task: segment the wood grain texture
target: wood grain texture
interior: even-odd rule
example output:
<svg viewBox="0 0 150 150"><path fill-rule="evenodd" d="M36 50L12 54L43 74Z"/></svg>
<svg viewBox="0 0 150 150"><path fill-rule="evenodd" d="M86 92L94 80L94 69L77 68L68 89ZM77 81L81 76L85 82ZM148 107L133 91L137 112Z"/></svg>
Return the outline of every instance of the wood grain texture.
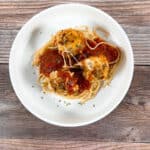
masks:
<svg viewBox="0 0 150 150"><path fill-rule="evenodd" d="M76 0L78 1L68 0L64 1L60 0L50 0L52 1L46 0L29 0L24 1L22 0L0 0L0 63L8 63L8 60L10 48L15 37L17 33L23 24L30 18L37 13L45 9L54 5L65 3L76 2L78 2L91 5L101 9L107 12L108 13L118 21L123 27L126 31L131 41L133 48L134 52L135 64L138 65L150 65L150 29L150 0L130 0L126 1L122 0L93 0L87 1L89 0Z"/></svg>
<svg viewBox="0 0 150 150"><path fill-rule="evenodd" d="M125 143L105 142L101 142L87 141L83 143L84 142L76 141L65 141L47 140L42 140L24 139L9 139L5 140L0 140L0 149L3 150L21 150L19 149L26 150L64 150L76 150L74 149L81 150L148 150L150 149L150 145L145 143Z"/></svg>
<svg viewBox="0 0 150 150"><path fill-rule="evenodd" d="M150 66L136 66L135 69L134 79L133 80L132 85L127 95L124 100L116 110L112 112L112 113L102 120L90 125L84 127L70 128L63 128L50 125L43 122L36 118L28 112L22 105L17 98L11 86L8 73L8 64L1 64L0 67L1 72L0 81L0 138L3 139L11 138L16 139L43 139L61 141L79 141L83 141L106 142L150 142L150 90L150 82L149 78L150 70Z"/></svg>

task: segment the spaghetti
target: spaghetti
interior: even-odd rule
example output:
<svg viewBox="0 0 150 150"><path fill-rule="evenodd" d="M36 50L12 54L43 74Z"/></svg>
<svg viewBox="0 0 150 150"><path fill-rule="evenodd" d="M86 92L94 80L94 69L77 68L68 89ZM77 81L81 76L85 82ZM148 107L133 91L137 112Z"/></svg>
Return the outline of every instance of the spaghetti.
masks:
<svg viewBox="0 0 150 150"><path fill-rule="evenodd" d="M39 82L42 88L46 92L54 92L67 98L74 99L79 99L84 102L90 99L97 94L100 88L106 85L111 81L115 66L119 63L121 55L120 49L118 47L111 44L97 35L96 30L92 31L88 27L82 28L78 28L74 29L70 28L59 31L51 38L49 42L48 42L34 54L33 65L37 67L39 71Z"/></svg>

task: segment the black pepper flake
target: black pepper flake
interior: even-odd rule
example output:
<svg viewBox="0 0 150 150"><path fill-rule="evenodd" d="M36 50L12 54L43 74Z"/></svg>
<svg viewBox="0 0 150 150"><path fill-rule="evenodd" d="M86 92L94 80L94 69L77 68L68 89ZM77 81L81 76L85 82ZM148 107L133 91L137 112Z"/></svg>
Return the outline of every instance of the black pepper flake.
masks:
<svg viewBox="0 0 150 150"><path fill-rule="evenodd" d="M34 85L32 85L32 88L34 88Z"/></svg>
<svg viewBox="0 0 150 150"><path fill-rule="evenodd" d="M42 97L41 95L41 99L44 99L43 95Z"/></svg>
<svg viewBox="0 0 150 150"><path fill-rule="evenodd" d="M95 104L93 104L93 107L95 107Z"/></svg>
<svg viewBox="0 0 150 150"><path fill-rule="evenodd" d="M59 107L59 105L56 106Z"/></svg>
<svg viewBox="0 0 150 150"><path fill-rule="evenodd" d="M80 102L77 104L82 105L84 104Z"/></svg>
<svg viewBox="0 0 150 150"><path fill-rule="evenodd" d="M71 105L71 103L66 103L66 107L67 106Z"/></svg>
<svg viewBox="0 0 150 150"><path fill-rule="evenodd" d="M58 101L61 102L61 100Z"/></svg>

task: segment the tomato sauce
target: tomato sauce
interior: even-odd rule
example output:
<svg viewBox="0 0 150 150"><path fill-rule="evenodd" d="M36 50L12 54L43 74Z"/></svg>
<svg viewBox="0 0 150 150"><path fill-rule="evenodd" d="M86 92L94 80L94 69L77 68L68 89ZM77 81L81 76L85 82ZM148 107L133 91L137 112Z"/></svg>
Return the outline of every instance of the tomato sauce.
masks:
<svg viewBox="0 0 150 150"><path fill-rule="evenodd" d="M58 77L60 77L63 81L65 84L65 88L69 94L73 94L74 90L73 89L77 82L77 79L73 77L71 77L70 73L66 71L58 71Z"/></svg>
<svg viewBox="0 0 150 150"><path fill-rule="evenodd" d="M95 56L102 55L106 56L107 60L110 62L115 61L118 57L118 52L116 47L111 46L107 44L103 44L99 45L95 50L90 50L88 46L87 46L83 49L82 53L76 56L79 61L80 61L91 56ZM100 42L102 42L102 40L97 38L94 41L88 40L87 41L90 47L91 46L93 48Z"/></svg>
<svg viewBox="0 0 150 150"><path fill-rule="evenodd" d="M84 78L82 74L76 74L77 77L78 75L78 79L77 83L79 86L79 93L81 93L85 90L89 90L90 88L90 82Z"/></svg>
<svg viewBox="0 0 150 150"><path fill-rule="evenodd" d="M88 90L90 87L90 82L84 78L83 74L83 70L79 68L80 69L75 69L70 71L74 72L74 77L77 78L77 83L79 86L79 93L81 93L85 90Z"/></svg>
<svg viewBox="0 0 150 150"><path fill-rule="evenodd" d="M57 50L46 50L42 56L40 58L40 73L42 73L47 76L49 76L49 74L53 71L60 69L63 65L64 64L63 57L59 54Z"/></svg>
<svg viewBox="0 0 150 150"><path fill-rule="evenodd" d="M107 59L109 62L115 61L116 60L118 56L118 52L116 48L105 44L103 44L99 46L94 50L92 51L91 49L90 53L92 57L93 56L104 55Z"/></svg>
<svg viewBox="0 0 150 150"><path fill-rule="evenodd" d="M63 79L63 81L65 84L65 88L69 94L73 94L74 92L74 88L77 84L79 87L79 88L78 92L81 93L85 90L88 90L90 88L90 84L88 80L85 79L82 73L83 73L83 70L79 69L72 69L69 71L74 72L74 74L72 77L68 72L64 71L60 71L58 72L58 76L62 78L60 79Z"/></svg>
<svg viewBox="0 0 150 150"><path fill-rule="evenodd" d="M66 80L67 77L68 79L71 78L71 74L70 76L69 72L65 71L58 71L58 77L60 77L64 80Z"/></svg>

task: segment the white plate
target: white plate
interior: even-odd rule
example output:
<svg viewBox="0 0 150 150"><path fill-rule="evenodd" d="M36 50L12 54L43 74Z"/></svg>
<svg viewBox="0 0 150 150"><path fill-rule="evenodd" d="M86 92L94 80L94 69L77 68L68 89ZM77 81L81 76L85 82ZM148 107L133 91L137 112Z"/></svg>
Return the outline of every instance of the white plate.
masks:
<svg viewBox="0 0 150 150"><path fill-rule="evenodd" d="M117 105L121 102L128 90L132 79L134 66L133 55L132 49L128 38L126 34L119 24L111 17L104 12L98 9L94 8L90 6L79 4L64 4L62 5L58 5L47 9L41 12L29 20L22 28L18 34L12 46L9 63L9 69L11 81L14 89L17 95L24 106L33 114L44 121L54 125L72 127L86 125L94 122L108 115L111 111L115 109ZM116 73L110 85L100 90L95 98L89 101L85 104L81 105L76 101L71 101L70 104L72 105L65 104L69 102L64 100L59 103L59 98L54 96L53 94L43 94L40 87L37 83L37 74L34 74L34 69L31 64L33 55L36 50L41 47L44 43L48 41L51 35L57 31L64 28L80 26L85 25L92 27L98 25L104 27L110 34L110 39L122 48L123 54L123 59L120 64Z"/></svg>

